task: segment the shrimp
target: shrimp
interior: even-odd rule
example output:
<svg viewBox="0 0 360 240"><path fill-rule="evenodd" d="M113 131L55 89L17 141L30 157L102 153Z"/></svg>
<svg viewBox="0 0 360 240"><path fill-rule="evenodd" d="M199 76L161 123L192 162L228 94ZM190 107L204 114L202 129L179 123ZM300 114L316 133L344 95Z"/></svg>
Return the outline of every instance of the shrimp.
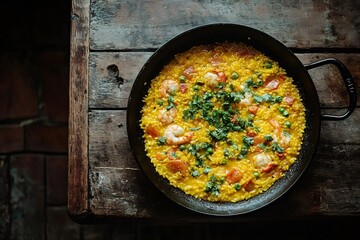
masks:
<svg viewBox="0 0 360 240"><path fill-rule="evenodd" d="M169 97L167 96L172 95L179 89L179 85L176 81L172 80L165 80L162 84L159 91L161 96L164 97Z"/></svg>
<svg viewBox="0 0 360 240"><path fill-rule="evenodd" d="M171 124L173 125L169 125L166 129L164 135L166 138L166 143L170 145L179 145L190 142L191 139L193 135L193 132L189 132L185 133L184 129L180 126L176 124Z"/></svg>
<svg viewBox="0 0 360 240"><path fill-rule="evenodd" d="M252 104L253 102L252 98L252 94L249 92L245 92L244 96L246 97L240 101L242 105L246 105L248 106Z"/></svg>
<svg viewBox="0 0 360 240"><path fill-rule="evenodd" d="M279 140L280 145L284 146L286 149L289 145L291 140L291 137L289 133L282 131L282 133L280 137L280 142Z"/></svg>
<svg viewBox="0 0 360 240"><path fill-rule="evenodd" d="M168 110L164 109L162 109L158 115L158 118L160 122L164 125L169 124L173 122L177 114L177 110L174 108L172 108Z"/></svg>
<svg viewBox="0 0 360 240"><path fill-rule="evenodd" d="M258 154L256 154L253 158L255 162L255 166L258 168L263 168L267 167L267 166L271 161L271 157L269 155L262 153Z"/></svg>
<svg viewBox="0 0 360 240"><path fill-rule="evenodd" d="M207 72L204 76L207 81L206 80L206 85L208 85L210 87L215 87L221 82L226 82L227 78L227 76L222 72Z"/></svg>
<svg viewBox="0 0 360 240"><path fill-rule="evenodd" d="M270 172L276 167L276 164L274 163L269 155L262 153L261 153L254 156L253 159L255 161L255 165L256 167L261 169L261 172L269 173Z"/></svg>
<svg viewBox="0 0 360 240"><path fill-rule="evenodd" d="M270 123L274 128L275 129L274 132L275 133L274 136L273 135L275 141L279 143L279 144L285 148L286 148L289 146L291 139L291 135L283 130L278 121L274 119L270 119L269 121Z"/></svg>
<svg viewBox="0 0 360 240"><path fill-rule="evenodd" d="M217 80L218 78L217 74L211 72L207 72L204 76L207 81L206 80L206 85L210 86L208 87L213 87L217 86L218 82Z"/></svg>

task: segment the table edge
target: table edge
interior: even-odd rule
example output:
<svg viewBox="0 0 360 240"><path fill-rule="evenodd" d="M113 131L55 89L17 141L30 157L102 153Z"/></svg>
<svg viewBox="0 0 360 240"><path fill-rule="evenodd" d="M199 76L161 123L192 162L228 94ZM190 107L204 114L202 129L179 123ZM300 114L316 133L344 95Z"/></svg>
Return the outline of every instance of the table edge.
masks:
<svg viewBox="0 0 360 240"><path fill-rule="evenodd" d="M88 67L89 45L89 18L90 0L73 0L71 10L71 30L70 53L69 92L69 135L68 144L69 148L68 171L68 213L72 219L77 220L87 217L89 214L89 204L88 197L89 193L88 168Z"/></svg>

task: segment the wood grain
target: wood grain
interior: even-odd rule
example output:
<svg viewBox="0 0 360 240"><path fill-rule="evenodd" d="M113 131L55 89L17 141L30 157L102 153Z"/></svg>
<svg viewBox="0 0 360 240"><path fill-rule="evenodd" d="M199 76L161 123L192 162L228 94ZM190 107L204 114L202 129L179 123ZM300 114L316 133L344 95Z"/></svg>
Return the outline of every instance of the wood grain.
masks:
<svg viewBox="0 0 360 240"><path fill-rule="evenodd" d="M134 160L130 149L126 127L126 110L102 111L91 111L89 114L89 164L93 167L108 167L131 168L137 168L137 165Z"/></svg>
<svg viewBox="0 0 360 240"><path fill-rule="evenodd" d="M89 69L90 73L89 98L89 107L98 109L105 108L126 108L129 95L131 88L138 73L146 60L150 57L151 53L147 52L92 52L90 55L90 62ZM326 108L340 108L348 105L348 95L343 81L339 72L334 66L326 65L309 71L319 95L321 107ZM358 89L360 89L360 69L357 67L360 66L360 54L330 53L326 54L316 53L296 54L297 57L305 64L329 57L336 57L346 65L353 76ZM114 75L108 68L113 65L118 67L119 77L123 78L123 83L119 85L119 82ZM360 103L360 98L357 102Z"/></svg>
<svg viewBox="0 0 360 240"><path fill-rule="evenodd" d="M342 0L320 1L311 0L303 1L268 1L264 0L258 1L220 1L212 0L202 1L198 0L184 1L180 0L170 1L157 0L141 1L118 1L92 1L91 6L91 40L90 47L94 50L112 50L157 48L174 36L193 27L211 23L224 22L235 23L249 26L265 32L281 41L288 47L303 48L318 48L337 47L354 48L360 46L359 18L360 6L356 0Z"/></svg>
<svg viewBox="0 0 360 240"><path fill-rule="evenodd" d="M71 33L70 62L69 106L69 150L68 173L68 210L70 215L75 219L85 218L88 213L88 188L89 184L88 179L88 93L88 66L89 44L89 12L90 2L87 0L73 0L72 5Z"/></svg>

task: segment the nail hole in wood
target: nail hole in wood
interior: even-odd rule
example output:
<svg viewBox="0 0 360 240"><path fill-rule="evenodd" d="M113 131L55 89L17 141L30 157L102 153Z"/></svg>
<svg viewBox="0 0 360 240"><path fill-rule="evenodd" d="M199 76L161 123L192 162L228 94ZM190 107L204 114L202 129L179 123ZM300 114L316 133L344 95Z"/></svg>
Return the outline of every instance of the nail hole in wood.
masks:
<svg viewBox="0 0 360 240"><path fill-rule="evenodd" d="M119 76L119 69L117 65L113 64L111 66L110 64L107 68L109 78L115 80L118 84L119 86L123 84L124 84L124 80L123 78Z"/></svg>

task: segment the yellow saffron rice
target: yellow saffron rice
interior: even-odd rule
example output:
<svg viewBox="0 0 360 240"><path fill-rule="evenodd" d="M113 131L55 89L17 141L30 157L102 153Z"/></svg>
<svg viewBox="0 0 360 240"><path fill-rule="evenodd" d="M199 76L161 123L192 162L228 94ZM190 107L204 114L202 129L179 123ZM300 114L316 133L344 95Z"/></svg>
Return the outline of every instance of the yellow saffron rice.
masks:
<svg viewBox="0 0 360 240"><path fill-rule="evenodd" d="M170 184L197 198L215 202L238 202L252 197L270 188L275 181L282 177L295 161L301 147L305 125L305 110L298 90L292 80L278 63L256 50L244 44L223 42L215 44L195 46L185 52L176 55L172 61L164 67L157 77L151 81L151 86L143 101L141 127L144 131L144 137L147 154L159 174L169 180Z"/></svg>

